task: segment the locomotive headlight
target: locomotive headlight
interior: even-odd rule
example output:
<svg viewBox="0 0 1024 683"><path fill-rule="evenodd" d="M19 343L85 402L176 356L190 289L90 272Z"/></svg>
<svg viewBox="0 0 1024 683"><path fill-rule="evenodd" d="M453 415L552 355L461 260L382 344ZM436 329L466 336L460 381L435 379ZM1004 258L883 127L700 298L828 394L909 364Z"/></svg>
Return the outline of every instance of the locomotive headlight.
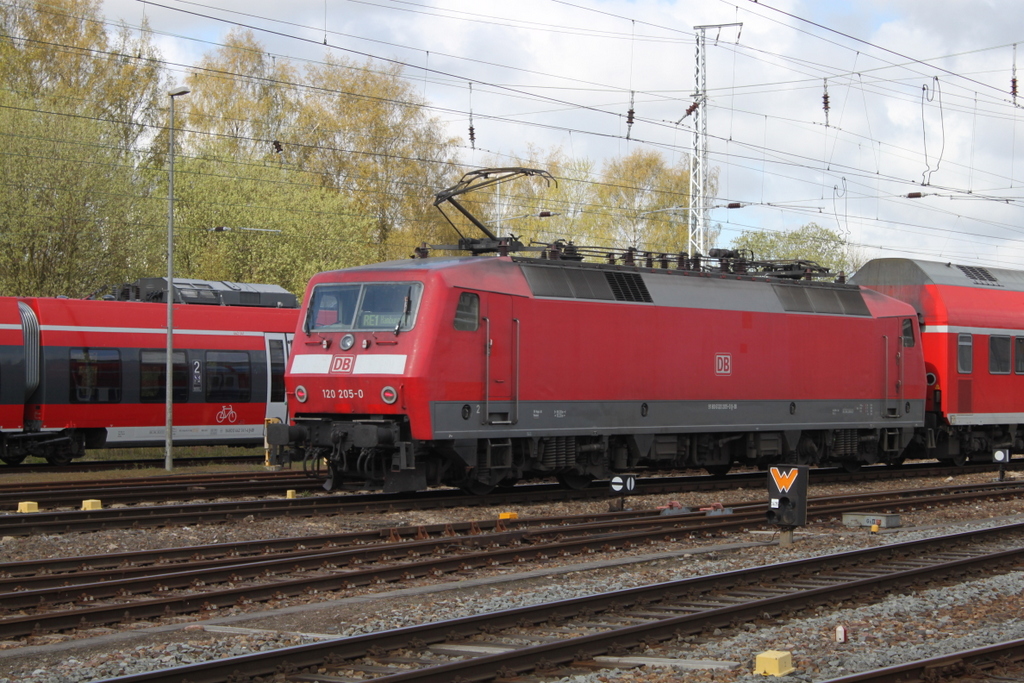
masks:
<svg viewBox="0 0 1024 683"><path fill-rule="evenodd" d="M398 397L398 393L392 386L387 386L382 389L381 393L381 397L383 401L387 404L393 404L397 401Z"/></svg>
<svg viewBox="0 0 1024 683"><path fill-rule="evenodd" d="M295 396L297 400L301 403L305 403L308 398L308 393L305 387L300 385L296 388L295 392Z"/></svg>
<svg viewBox="0 0 1024 683"><path fill-rule="evenodd" d="M346 334L341 338L340 345L341 349L346 351L352 348L354 344L355 340L353 334Z"/></svg>

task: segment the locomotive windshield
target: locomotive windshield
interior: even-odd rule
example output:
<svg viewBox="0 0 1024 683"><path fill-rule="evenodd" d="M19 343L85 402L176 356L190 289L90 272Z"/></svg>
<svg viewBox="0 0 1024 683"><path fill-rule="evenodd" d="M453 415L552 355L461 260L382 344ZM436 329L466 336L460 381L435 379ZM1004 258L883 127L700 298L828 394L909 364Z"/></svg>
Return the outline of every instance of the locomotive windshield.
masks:
<svg viewBox="0 0 1024 683"><path fill-rule="evenodd" d="M314 289L307 314L307 330L323 331L376 330L391 330L396 332L411 329L414 323L423 285L418 282L391 282L387 283L343 283L319 285Z"/></svg>

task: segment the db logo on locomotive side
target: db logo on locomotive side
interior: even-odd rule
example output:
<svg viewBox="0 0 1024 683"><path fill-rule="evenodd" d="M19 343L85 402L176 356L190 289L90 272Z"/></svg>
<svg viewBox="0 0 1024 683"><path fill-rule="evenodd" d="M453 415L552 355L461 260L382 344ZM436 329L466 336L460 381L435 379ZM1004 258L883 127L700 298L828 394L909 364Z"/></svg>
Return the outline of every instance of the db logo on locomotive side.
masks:
<svg viewBox="0 0 1024 683"><path fill-rule="evenodd" d="M341 355L333 357L330 369L330 373L340 373L347 374L353 371L355 356L339 356Z"/></svg>
<svg viewBox="0 0 1024 683"><path fill-rule="evenodd" d="M715 375L732 375L732 358L730 353L720 353L715 355Z"/></svg>

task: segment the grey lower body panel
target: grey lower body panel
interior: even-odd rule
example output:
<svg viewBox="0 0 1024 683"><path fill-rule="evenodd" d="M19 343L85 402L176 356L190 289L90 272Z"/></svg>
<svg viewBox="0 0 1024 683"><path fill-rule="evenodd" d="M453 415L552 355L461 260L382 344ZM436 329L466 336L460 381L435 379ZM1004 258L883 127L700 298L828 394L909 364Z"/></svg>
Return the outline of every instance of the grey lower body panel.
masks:
<svg viewBox="0 0 1024 683"><path fill-rule="evenodd" d="M438 440L469 438L503 438L569 435L660 434L801 430L911 428L924 426L925 400L892 399L887 402L878 400L760 401L546 401L436 402L431 404L434 438Z"/></svg>

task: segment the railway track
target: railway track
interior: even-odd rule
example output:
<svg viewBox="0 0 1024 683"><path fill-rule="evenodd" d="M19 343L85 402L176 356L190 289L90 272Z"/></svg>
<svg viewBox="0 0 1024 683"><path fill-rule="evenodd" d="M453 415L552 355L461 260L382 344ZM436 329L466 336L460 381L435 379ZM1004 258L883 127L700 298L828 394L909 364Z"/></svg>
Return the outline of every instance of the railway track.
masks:
<svg viewBox="0 0 1024 683"><path fill-rule="evenodd" d="M961 682L974 681L989 683L996 681L1020 681L1024 668L1024 640L1013 640L904 664L832 679L825 683L906 683L912 681L956 680Z"/></svg>
<svg viewBox="0 0 1024 683"><path fill-rule="evenodd" d="M186 475L173 475L151 478L124 478L85 482L7 483L0 486L0 509L16 509L19 502L26 500L37 502L41 508L79 507L84 499L100 499L105 504L129 505L179 499L189 500L270 495L281 495L287 488L305 492L322 490L320 482L299 471L285 471L271 472L213 473Z"/></svg>
<svg viewBox="0 0 1024 683"><path fill-rule="evenodd" d="M1024 524L1016 524L688 579L352 637L112 679L120 683L147 681L156 683L248 681L265 675L292 682L375 680L381 683L483 681L520 675L563 676L613 665L601 658L627 655L636 648L670 648L684 638L747 622L771 622L822 604L833 608L877 600L885 594L1020 569L1024 564ZM897 680L849 677L841 680Z"/></svg>
<svg viewBox="0 0 1024 683"><path fill-rule="evenodd" d="M116 470L151 469L165 469L165 458L139 458L123 460L75 460L68 464L56 465L29 462L16 465L0 464L0 471L12 474L29 473L98 472ZM208 466L213 465L262 465L265 460L265 455L262 451L244 455L197 456L193 457L174 456L174 465L179 468Z"/></svg>
<svg viewBox="0 0 1024 683"><path fill-rule="evenodd" d="M541 502L613 498L605 481L581 490L568 490L553 484L527 484L481 496L471 496L447 488L410 494L323 494L318 482L293 471L231 474L236 483L218 484L212 475L181 475L176 481L125 479L103 488L77 484L10 484L0 487L0 506L12 511L0 516L0 534L14 536L47 533L94 531L107 528L146 527L229 521L246 517L309 516L367 512L413 510L458 506L510 506ZM655 495L764 486L765 476L763 472L746 472L720 478L705 476L640 478L634 495ZM967 468L953 468L924 465L901 470L887 467L869 468L853 474L836 470L811 470L811 483L917 476L921 477L994 470L992 465L978 465ZM38 499L53 505L79 506L84 499L101 499L105 510L47 510L45 502L40 504L41 512L17 514L17 501ZM281 499L289 488L307 495L291 500ZM182 500L229 498L233 500L182 504ZM174 505L154 505L152 502L174 500ZM54 486L51 499L47 488ZM1015 466L1024 466L1021 459Z"/></svg>
<svg viewBox="0 0 1024 683"><path fill-rule="evenodd" d="M363 585L402 581L506 565L517 566L554 557L584 555L764 527L767 505L736 505L729 514L688 513L668 514L657 509L572 517L518 519L384 529L340 534L121 554L0 564L0 639L11 639L44 632L89 628L139 619L152 619L301 595L305 593L344 590ZM1024 483L956 487L811 499L810 518L830 518L849 511L873 511L944 505L993 497L1024 496Z"/></svg>

